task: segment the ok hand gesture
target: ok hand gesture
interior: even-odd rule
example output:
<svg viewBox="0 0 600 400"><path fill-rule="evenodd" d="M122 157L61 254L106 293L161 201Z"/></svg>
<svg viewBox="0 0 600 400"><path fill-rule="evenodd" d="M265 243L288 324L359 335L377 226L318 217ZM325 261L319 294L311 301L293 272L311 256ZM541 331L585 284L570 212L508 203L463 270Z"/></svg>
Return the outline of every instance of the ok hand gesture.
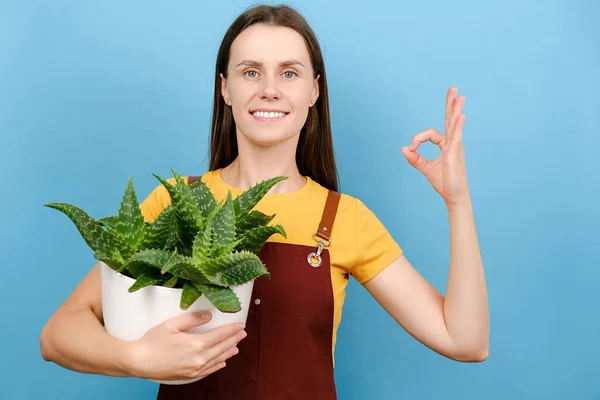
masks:
<svg viewBox="0 0 600 400"><path fill-rule="evenodd" d="M465 100L465 96L456 97L457 88L451 87L447 93L446 104L446 113L444 127L446 136L432 128L416 134L409 145L402 148L402 152L408 162L425 176L433 187L443 198L447 206L454 206L460 203L469 201L469 193L466 173L462 134L465 117L462 111ZM428 160L421 156L417 151L421 143L429 141L439 146L441 154L436 160Z"/></svg>

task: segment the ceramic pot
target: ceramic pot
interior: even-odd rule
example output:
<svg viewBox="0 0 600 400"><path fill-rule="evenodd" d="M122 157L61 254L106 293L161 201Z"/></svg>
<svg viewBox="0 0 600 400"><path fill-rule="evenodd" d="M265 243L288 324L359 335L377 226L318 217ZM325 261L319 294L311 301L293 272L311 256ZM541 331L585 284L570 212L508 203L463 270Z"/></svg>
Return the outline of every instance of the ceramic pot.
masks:
<svg viewBox="0 0 600 400"><path fill-rule="evenodd" d="M154 286L148 286L131 293L127 290L135 283L135 280L122 274L118 273L104 263L100 261L101 275L103 316L106 330L109 334L125 340L132 341L140 338L149 330L155 326L171 318L188 312L209 311L212 315L211 320L206 324L188 329L188 333L205 333L215 328L232 323L246 323L253 288L254 280L240 286L232 287L239 299L242 307L241 311L234 313L224 313L220 311L204 296L199 297L187 310L180 309L180 301L183 289ZM166 384L184 384L194 382L204 377L200 377L190 380L168 381L152 381Z"/></svg>

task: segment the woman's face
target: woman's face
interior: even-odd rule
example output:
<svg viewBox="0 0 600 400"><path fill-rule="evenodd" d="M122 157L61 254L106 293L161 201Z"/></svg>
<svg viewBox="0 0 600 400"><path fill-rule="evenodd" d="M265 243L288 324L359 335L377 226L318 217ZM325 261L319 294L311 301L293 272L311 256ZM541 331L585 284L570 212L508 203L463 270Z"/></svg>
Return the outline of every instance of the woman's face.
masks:
<svg viewBox="0 0 600 400"><path fill-rule="evenodd" d="M318 78L313 78L313 69L304 39L298 32L289 28L256 24L243 31L232 43L228 68L228 75L226 79L222 76L222 94L225 100L232 108L238 134L254 144L263 146L276 144L294 137L299 134L306 121L309 107L315 103L319 95Z"/></svg>

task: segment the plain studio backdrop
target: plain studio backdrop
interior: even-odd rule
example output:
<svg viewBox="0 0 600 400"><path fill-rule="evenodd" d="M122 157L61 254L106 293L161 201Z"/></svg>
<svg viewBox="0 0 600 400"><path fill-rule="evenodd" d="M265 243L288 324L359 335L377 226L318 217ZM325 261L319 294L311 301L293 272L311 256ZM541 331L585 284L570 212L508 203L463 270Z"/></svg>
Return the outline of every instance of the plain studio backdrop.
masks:
<svg viewBox="0 0 600 400"><path fill-rule="evenodd" d="M482 364L457 363L434 353L408 335L356 282L351 280L338 339L335 376L340 399L599 399L600 315L598 311L600 196L598 141L600 134L600 4L593 1L387 1L297 1L289 3L305 15L321 42L328 73L334 142L343 192L360 198L383 222L421 273L444 293L449 259L447 212L441 199L422 175L407 164L400 151L416 133L431 127L443 130L446 90L455 84L466 97L464 137L469 181L489 291L491 330L490 358ZM42 206L49 202L67 202L81 206L96 219L116 212L130 176L141 201L159 183L151 173L171 178L171 168L183 175L199 175L207 170L215 59L222 35L235 17L254 2L152 1L4 1L0 3L0 165L2 173L1 221L0 338L3 348L0 378L1 399L150 399L158 387L149 381L79 374L42 361L38 337L45 322L95 263L92 253L66 215ZM437 150L431 143L423 148L423 154L435 158Z"/></svg>

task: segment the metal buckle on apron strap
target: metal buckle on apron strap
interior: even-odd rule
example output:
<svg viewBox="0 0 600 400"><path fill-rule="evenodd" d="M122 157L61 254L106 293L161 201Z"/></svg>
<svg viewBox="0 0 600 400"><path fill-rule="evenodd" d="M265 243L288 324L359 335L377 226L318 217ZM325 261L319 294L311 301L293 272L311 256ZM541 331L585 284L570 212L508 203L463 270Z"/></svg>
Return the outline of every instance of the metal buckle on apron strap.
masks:
<svg viewBox="0 0 600 400"><path fill-rule="evenodd" d="M310 253L307 257L308 263L313 267L319 267L322 263L321 253L325 246L327 246L327 247L331 245L331 240L328 240L328 241L327 245L323 240L317 239L317 237L315 233L313 236L314 240L318 242L318 247L316 252L314 252Z"/></svg>
<svg viewBox="0 0 600 400"><path fill-rule="evenodd" d="M316 252L310 253L307 257L308 264L314 267L320 267L322 263L322 259L321 254L325 246L331 246L331 233L341 195L339 192L330 190L327 197L318 230L313 236L313 239L319 243Z"/></svg>

